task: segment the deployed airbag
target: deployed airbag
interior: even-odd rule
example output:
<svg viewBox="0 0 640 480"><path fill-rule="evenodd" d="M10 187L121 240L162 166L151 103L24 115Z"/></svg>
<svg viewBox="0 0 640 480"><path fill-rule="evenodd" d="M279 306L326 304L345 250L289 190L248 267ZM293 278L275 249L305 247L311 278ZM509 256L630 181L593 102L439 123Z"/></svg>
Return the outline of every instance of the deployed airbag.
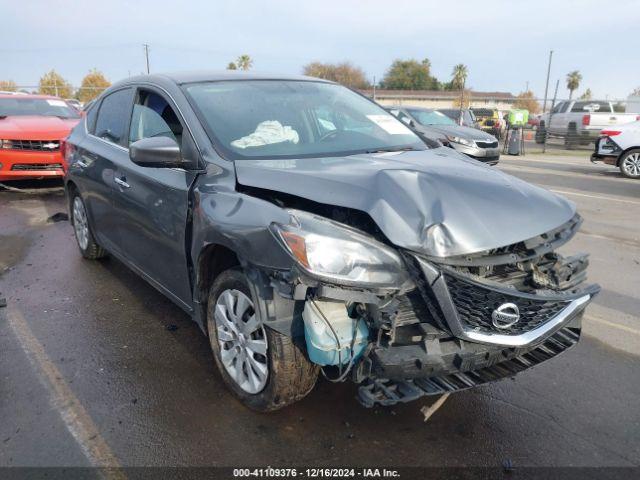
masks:
<svg viewBox="0 0 640 480"><path fill-rule="evenodd" d="M250 147L254 147L284 142L288 141L297 144L299 141L299 136L297 132L289 126L283 126L279 121L273 120L270 120L259 123L254 132L246 136L231 142L232 147L243 149Z"/></svg>

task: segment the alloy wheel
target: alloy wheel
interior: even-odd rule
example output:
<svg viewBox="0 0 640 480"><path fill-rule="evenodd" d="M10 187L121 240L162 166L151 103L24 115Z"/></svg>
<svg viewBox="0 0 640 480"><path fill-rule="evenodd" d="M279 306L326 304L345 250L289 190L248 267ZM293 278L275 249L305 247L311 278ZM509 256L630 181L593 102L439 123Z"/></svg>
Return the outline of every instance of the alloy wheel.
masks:
<svg viewBox="0 0 640 480"><path fill-rule="evenodd" d="M622 167L626 173L630 176L640 176L640 153L632 153L625 158L623 162Z"/></svg>
<svg viewBox="0 0 640 480"><path fill-rule="evenodd" d="M89 233L88 222L85 208L80 196L75 196L73 203L73 216L75 235L79 245L82 250L86 250L89 243Z"/></svg>
<svg viewBox="0 0 640 480"><path fill-rule="evenodd" d="M244 391L251 394L259 393L266 386L268 378L267 347L267 341L265 329L255 312L253 303L249 297L239 290L229 289L223 291L219 296L216 302L214 313L215 324L220 351L220 356L225 369L237 385Z"/></svg>

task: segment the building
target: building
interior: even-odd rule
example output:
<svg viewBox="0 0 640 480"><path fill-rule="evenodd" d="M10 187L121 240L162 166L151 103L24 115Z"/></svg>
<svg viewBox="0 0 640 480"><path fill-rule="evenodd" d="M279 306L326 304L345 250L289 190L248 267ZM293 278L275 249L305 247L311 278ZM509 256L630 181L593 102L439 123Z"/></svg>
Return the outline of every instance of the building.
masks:
<svg viewBox="0 0 640 480"><path fill-rule="evenodd" d="M460 91L438 91L418 90L414 91L406 90L385 90L375 89L375 100L382 105L386 105L391 106L395 105L416 106L432 108L451 108L455 106L454 102L460 98ZM487 92L469 91L465 93L465 100L470 94L472 107L494 107L500 110L510 110L517 98L509 92ZM374 94L374 90L361 90L361 93L373 99Z"/></svg>

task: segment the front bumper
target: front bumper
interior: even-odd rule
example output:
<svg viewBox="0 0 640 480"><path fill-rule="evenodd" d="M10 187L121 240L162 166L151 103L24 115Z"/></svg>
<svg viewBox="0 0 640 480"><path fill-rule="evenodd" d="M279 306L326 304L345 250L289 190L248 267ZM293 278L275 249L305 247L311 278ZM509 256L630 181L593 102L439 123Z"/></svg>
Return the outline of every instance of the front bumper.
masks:
<svg viewBox="0 0 640 480"><path fill-rule="evenodd" d="M398 395L408 402L417 396L455 391L510 376L557 355L574 344L579 338L583 311L599 290L597 284L558 293L542 290L535 293L529 293L491 281L482 281L445 266L436 266L414 255L412 270L417 289L405 294L389 327L391 341L373 343L358 366L355 380L361 380L360 399L363 404L390 403ZM520 313L515 323L508 325L496 323L494 316L496 310L505 305L516 305ZM570 277L583 277L586 264L578 261Z"/></svg>
<svg viewBox="0 0 640 480"><path fill-rule="evenodd" d="M398 380L378 378L360 387L358 391L358 399L365 407L371 407L376 404L387 405L411 401L425 395L437 395L455 392L511 377L552 358L572 347L578 342L581 330L580 324L581 314L566 326L542 342L526 349L511 348L499 350L488 350L475 352L470 355L456 354L454 360L454 368L448 371L444 370L429 376Z"/></svg>
<svg viewBox="0 0 640 480"><path fill-rule="evenodd" d="M65 172L65 166L64 159L60 151L48 152L32 151L0 150L0 181L32 179L45 178L62 178Z"/></svg>
<svg viewBox="0 0 640 480"><path fill-rule="evenodd" d="M477 146L469 146L451 142L450 144L455 150L468 156L476 160L492 165L494 165L498 163L500 155L500 149L498 143L496 142L495 146L485 148Z"/></svg>

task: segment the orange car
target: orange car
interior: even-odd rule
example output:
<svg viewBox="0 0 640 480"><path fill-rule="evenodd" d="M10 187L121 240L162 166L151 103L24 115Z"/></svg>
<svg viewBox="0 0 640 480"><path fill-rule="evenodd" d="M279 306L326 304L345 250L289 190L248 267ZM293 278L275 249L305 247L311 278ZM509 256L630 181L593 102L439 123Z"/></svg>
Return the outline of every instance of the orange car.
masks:
<svg viewBox="0 0 640 480"><path fill-rule="evenodd" d="M0 94L0 181L40 178L62 177L66 168L61 145L71 130L80 120L80 114L64 101L56 97L41 95L20 95Z"/></svg>

